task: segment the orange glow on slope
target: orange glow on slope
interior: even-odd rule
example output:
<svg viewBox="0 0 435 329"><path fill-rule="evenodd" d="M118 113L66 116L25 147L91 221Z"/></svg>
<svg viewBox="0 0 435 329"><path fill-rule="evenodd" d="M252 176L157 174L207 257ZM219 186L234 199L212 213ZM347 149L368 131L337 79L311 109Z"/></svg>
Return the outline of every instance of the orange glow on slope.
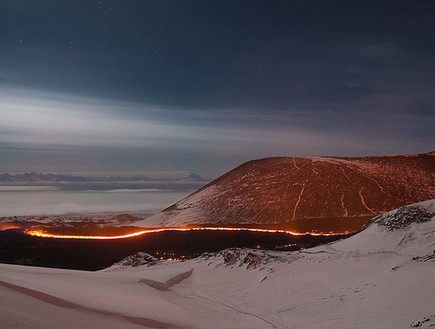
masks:
<svg viewBox="0 0 435 329"><path fill-rule="evenodd" d="M0 231L2 231L12 229L18 229L19 227L15 225L13 225L6 223L0 223Z"/></svg>
<svg viewBox="0 0 435 329"><path fill-rule="evenodd" d="M84 235L53 234L40 230L25 230L24 233L31 236L46 238L73 239L93 239L97 240L116 239L121 239L128 238L154 233L170 231L243 231L267 233L281 233L293 235L298 236L306 235L319 236L335 236L339 235L348 234L348 232L332 232L324 233L308 232L302 233L284 230L271 230L267 229L245 228L212 227L200 227L196 228L163 228L144 230L122 235L112 236Z"/></svg>

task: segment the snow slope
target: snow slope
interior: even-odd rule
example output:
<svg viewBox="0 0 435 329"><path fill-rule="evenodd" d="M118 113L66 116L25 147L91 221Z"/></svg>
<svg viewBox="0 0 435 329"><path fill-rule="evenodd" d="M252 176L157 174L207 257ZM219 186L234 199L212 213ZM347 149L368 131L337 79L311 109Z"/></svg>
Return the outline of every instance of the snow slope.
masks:
<svg viewBox="0 0 435 329"><path fill-rule="evenodd" d="M435 228L435 199L403 208L377 217L360 232L348 238L326 245L297 252L277 252L243 249L228 249L215 254L206 254L194 260L169 262L151 260L153 264L127 261L100 272L86 272L7 265L0 265L0 328L206 328L273 328L396 329L416 327L427 328L435 326Z"/></svg>
<svg viewBox="0 0 435 329"><path fill-rule="evenodd" d="M435 157L433 152L428 154L353 158L320 157L304 158L268 158L247 162L215 180L201 189L161 212L136 224L145 227L200 225L217 226L240 225L258 225L267 228L277 225L295 231L305 232L314 230L326 232L332 231L341 232L347 231L354 232L374 216L404 205L435 198Z"/></svg>

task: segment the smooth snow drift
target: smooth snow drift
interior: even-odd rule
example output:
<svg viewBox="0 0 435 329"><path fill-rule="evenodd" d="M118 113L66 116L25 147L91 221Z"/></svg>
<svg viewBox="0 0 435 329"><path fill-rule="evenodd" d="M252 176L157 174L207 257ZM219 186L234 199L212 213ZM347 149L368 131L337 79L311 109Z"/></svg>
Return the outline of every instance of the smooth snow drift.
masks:
<svg viewBox="0 0 435 329"><path fill-rule="evenodd" d="M360 232L348 238L326 245L297 252L272 252L244 249L230 249L214 254L207 254L193 260L172 262L153 259L143 253L102 271L88 272L5 265L0 265L0 328L205 328L259 328L338 328L384 329L399 328L429 328L435 326L435 286L433 282L435 275L435 199L399 209L377 217Z"/></svg>

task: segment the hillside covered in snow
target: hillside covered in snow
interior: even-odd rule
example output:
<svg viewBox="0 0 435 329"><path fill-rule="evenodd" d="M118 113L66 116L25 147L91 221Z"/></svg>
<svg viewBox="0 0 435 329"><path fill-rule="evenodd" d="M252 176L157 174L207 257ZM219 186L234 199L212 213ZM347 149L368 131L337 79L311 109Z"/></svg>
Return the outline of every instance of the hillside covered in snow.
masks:
<svg viewBox="0 0 435 329"><path fill-rule="evenodd" d="M435 199L398 209L375 218L359 232L348 238L325 245L296 252L275 252L246 249L228 249L187 261L160 261L140 253L103 271L89 272L6 265L0 265L0 328L161 328L262 328L314 328L359 329L428 328L435 326L435 287L433 283L435 272Z"/></svg>
<svg viewBox="0 0 435 329"><path fill-rule="evenodd" d="M163 211L137 224L147 227L199 225L214 226L254 225L267 228L277 227L302 232L311 231L330 232L356 231L374 216L404 205L435 198L435 152L425 154L353 158L322 157L302 158L269 158L247 162L213 181L201 189Z"/></svg>

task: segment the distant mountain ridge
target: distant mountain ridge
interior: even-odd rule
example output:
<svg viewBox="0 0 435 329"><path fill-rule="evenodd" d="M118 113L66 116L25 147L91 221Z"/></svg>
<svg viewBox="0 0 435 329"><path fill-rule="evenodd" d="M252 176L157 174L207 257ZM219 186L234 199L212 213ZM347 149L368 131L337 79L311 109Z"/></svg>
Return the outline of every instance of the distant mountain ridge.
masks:
<svg viewBox="0 0 435 329"><path fill-rule="evenodd" d="M128 176L124 177L120 176L109 176L93 177L77 176L66 174L58 174L48 173L48 174L33 172L18 174L0 173L0 184L5 184L9 183L13 184L22 183L40 183L81 182L85 183L92 182L152 182L156 181L179 182L205 182L208 181L197 174L192 172L187 176L171 178L157 178L145 175Z"/></svg>
<svg viewBox="0 0 435 329"><path fill-rule="evenodd" d="M291 157L267 158L247 162L218 178L184 199L161 212L139 223L142 226L184 226L188 225L225 226L249 225L270 228L284 228L302 232L309 231L356 231L372 217L381 213L409 204L435 198L435 156L433 152L424 154L352 158L324 157L297 158Z"/></svg>

